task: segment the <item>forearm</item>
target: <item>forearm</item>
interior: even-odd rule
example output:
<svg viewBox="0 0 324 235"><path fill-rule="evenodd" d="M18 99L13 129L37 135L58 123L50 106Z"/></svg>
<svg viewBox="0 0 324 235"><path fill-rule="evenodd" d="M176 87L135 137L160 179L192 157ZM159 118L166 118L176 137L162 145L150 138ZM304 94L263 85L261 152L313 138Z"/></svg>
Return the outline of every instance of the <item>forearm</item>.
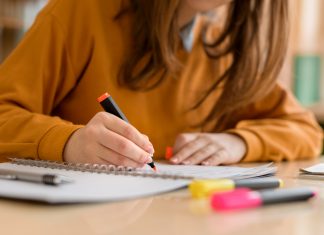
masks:
<svg viewBox="0 0 324 235"><path fill-rule="evenodd" d="M227 132L240 136L246 142L247 148L247 152L245 156L242 160L246 162L259 161L274 161L293 160L314 158L320 155L322 149L323 133L322 129L318 126L313 117L309 114L303 114L300 118L280 119L271 119L244 121L240 122L235 129L230 130Z"/></svg>
<svg viewBox="0 0 324 235"><path fill-rule="evenodd" d="M2 161L6 161L7 157L13 156L18 157L28 157L38 159L61 161L62 159L62 154L66 141L72 133L80 127L57 117L52 117L42 114L32 113L28 111L12 105L8 105L0 104L0 111L0 159Z"/></svg>

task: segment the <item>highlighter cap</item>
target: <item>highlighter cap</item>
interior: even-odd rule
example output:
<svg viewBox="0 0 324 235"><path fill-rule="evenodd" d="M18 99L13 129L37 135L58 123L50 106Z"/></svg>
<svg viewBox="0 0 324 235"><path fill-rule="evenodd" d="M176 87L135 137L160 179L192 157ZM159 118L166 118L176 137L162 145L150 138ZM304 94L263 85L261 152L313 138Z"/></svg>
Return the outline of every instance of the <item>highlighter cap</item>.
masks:
<svg viewBox="0 0 324 235"><path fill-rule="evenodd" d="M110 97L110 96L107 92L105 93L99 97L97 99L98 102L100 103L106 99Z"/></svg>
<svg viewBox="0 0 324 235"><path fill-rule="evenodd" d="M173 154L173 148L171 147L166 147L165 158L166 160L170 160L172 158Z"/></svg>
<svg viewBox="0 0 324 235"><path fill-rule="evenodd" d="M232 190L234 191L213 194L211 197L211 201L210 202L213 209L218 211L231 210L244 209L249 208L253 208L258 207L262 205L262 201L259 193L258 192L249 190L250 189L240 188L242 189Z"/></svg>
<svg viewBox="0 0 324 235"><path fill-rule="evenodd" d="M208 197L214 193L217 192L222 192L232 190L236 187L233 180L225 179L216 179L214 180L195 180L190 183L189 188L190 191L193 198L204 198Z"/></svg>

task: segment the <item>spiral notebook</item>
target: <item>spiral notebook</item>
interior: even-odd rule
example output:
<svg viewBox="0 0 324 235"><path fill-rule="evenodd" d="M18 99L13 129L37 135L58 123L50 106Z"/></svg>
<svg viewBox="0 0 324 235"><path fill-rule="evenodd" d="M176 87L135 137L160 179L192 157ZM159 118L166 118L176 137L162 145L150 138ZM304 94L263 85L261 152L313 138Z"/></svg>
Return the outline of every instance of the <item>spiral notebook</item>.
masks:
<svg viewBox="0 0 324 235"><path fill-rule="evenodd" d="M276 168L270 164L249 168L244 167L222 166L215 167L199 166L181 166L156 163L159 172L155 174L149 167L144 169L138 169L105 165L99 165L62 163L47 161L42 161L12 158L10 162L0 164L0 169L13 170L17 170L27 172L36 172L45 174L57 174L69 177L74 181L72 183L64 184L57 186L51 186L40 184L21 181L4 180L0 180L0 197L39 201L50 203L73 203L113 201L119 201L155 195L186 187L192 179L199 178L227 178L238 179L256 177L275 174Z"/></svg>

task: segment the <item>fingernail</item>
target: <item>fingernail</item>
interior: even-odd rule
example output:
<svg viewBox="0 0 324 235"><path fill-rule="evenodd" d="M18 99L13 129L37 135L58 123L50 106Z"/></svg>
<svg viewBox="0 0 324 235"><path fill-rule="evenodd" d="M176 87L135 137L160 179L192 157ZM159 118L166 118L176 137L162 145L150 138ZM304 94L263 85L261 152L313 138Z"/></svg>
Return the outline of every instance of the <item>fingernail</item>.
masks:
<svg viewBox="0 0 324 235"><path fill-rule="evenodd" d="M179 159L175 158L173 158L169 160L174 163L178 163Z"/></svg>
<svg viewBox="0 0 324 235"><path fill-rule="evenodd" d="M203 163L202 161L202 165L206 165L205 166L209 165L209 162L208 161L204 161Z"/></svg>

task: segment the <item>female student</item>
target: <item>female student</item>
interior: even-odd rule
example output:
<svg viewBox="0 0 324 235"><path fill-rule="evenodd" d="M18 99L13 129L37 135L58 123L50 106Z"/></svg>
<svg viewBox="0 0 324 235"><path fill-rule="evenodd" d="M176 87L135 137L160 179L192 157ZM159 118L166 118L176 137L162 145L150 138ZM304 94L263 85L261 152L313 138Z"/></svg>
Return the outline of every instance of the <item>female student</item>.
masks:
<svg viewBox="0 0 324 235"><path fill-rule="evenodd" d="M112 0L52 0L39 16L20 44L0 68L0 154L2 162L9 156L73 162L113 164L140 167L152 161L151 154L161 158L167 146L174 146L174 154L171 162L175 164L193 164L214 165L235 163L241 161L274 161L313 158L321 153L322 133L312 114L299 106L289 91L285 90L277 81L277 76L284 59L287 39L287 0L268 1L264 0ZM109 92L128 118L131 124L102 111L95 99L105 91ZM218 7L225 4L227 10L224 15L212 13Z"/></svg>

